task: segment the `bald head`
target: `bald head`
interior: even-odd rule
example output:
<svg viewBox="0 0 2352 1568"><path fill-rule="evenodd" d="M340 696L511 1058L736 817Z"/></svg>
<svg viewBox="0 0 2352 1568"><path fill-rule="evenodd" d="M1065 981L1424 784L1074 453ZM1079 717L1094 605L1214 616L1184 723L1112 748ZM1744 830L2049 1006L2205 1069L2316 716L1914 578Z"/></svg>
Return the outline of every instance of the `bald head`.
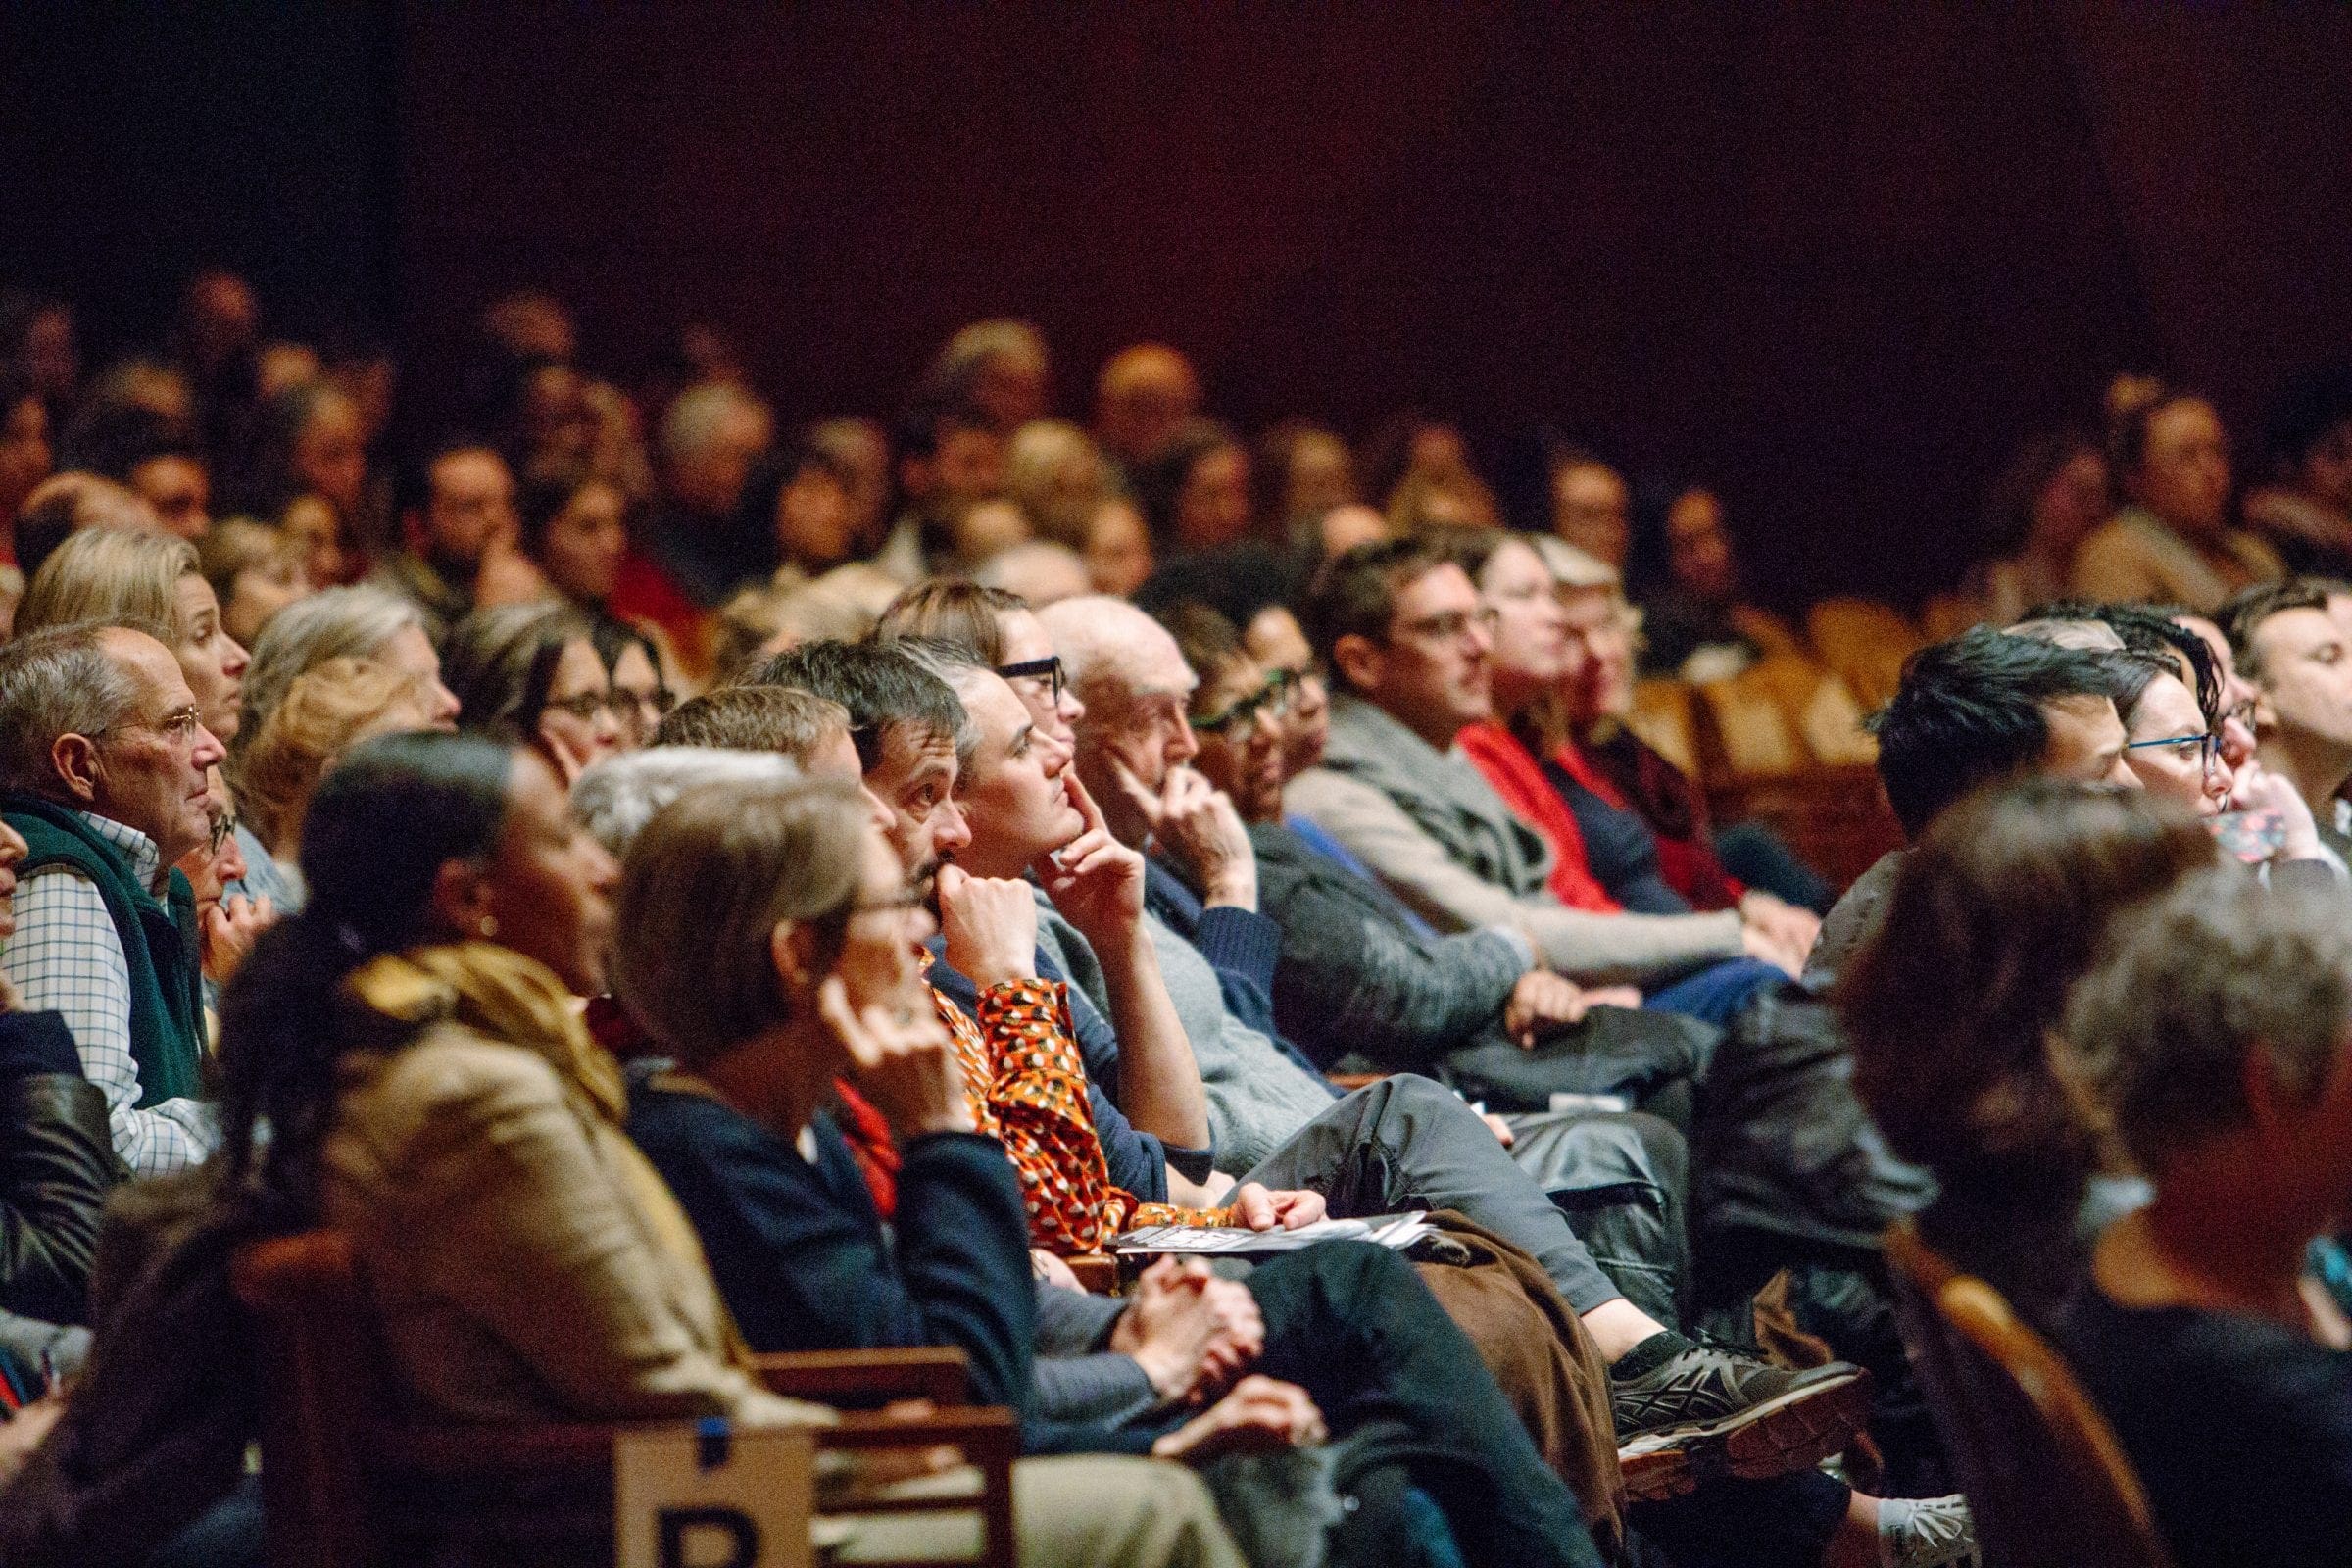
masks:
<svg viewBox="0 0 2352 1568"><path fill-rule="evenodd" d="M1104 447L1129 466L1150 462L1163 452L1184 425L1199 415L1200 397L1198 377L1190 362L1178 351L1163 344L1140 344L1121 351L1105 364L1097 385L1097 436Z"/></svg>
<svg viewBox="0 0 2352 1568"><path fill-rule="evenodd" d="M1087 596L1047 606L1036 612L1085 709L1076 726L1079 776L1102 808L1107 825L1122 842L1140 846L1150 826L1128 801L1128 781L1157 796L1173 770L1189 762L1200 751L1187 716L1196 679L1172 636L1154 620L1125 601L1103 596Z"/></svg>

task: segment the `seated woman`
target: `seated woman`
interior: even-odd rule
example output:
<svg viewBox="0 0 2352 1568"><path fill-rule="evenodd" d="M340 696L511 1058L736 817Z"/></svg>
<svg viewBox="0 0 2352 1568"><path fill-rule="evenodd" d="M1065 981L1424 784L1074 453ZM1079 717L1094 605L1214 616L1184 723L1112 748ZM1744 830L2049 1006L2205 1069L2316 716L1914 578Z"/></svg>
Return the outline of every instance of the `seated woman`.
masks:
<svg viewBox="0 0 2352 1568"><path fill-rule="evenodd" d="M2107 521L2113 510L2105 454L2087 431L2064 430L2038 434L2024 440L1991 486L1985 509L1984 556L1969 568L1958 597L1974 613L1972 621L2003 626L2022 618L2030 609L2066 594L2078 545Z"/></svg>
<svg viewBox="0 0 2352 1568"><path fill-rule="evenodd" d="M298 912L302 900L298 866L302 820L313 790L346 749L381 734L448 728L447 720L436 721L436 706L430 689L415 677L371 661L343 656L332 659L296 679L243 755L239 771L244 826L260 840L287 880L282 913Z"/></svg>
<svg viewBox="0 0 2352 1568"><path fill-rule="evenodd" d="M2104 1163L2098 1140L2065 1093L2046 1045L2103 935L2126 909L2221 861L2211 836L2182 808L2136 795L2037 780L1980 795L1939 816L1901 863L1879 934L1843 969L1837 996L1855 1056L1855 1085L1893 1150L1934 1173L1940 1193L1917 1221L1927 1242L2002 1292L2030 1321L2044 1323L2078 1275L2088 1226L2114 1215L2113 1188L2088 1211L2084 1200Z"/></svg>
<svg viewBox="0 0 2352 1568"><path fill-rule="evenodd" d="M1761 824L1742 823L1718 831L1711 826L1703 789L1631 728L1640 616L1625 600L1616 570L1591 557L1540 537L1533 541L1553 572L1570 641L1569 673L1557 684L1552 702L1530 710L1531 741L1547 774L1577 812L1596 873L1627 907L1661 912L1676 908L1676 898L1698 911L1743 906L1758 892L1814 913L1826 912L1836 896L1826 883Z"/></svg>
<svg viewBox="0 0 2352 1568"><path fill-rule="evenodd" d="M2345 1325L2299 1277L2306 1243L2344 1220L2352 1170L2352 935L2330 894L2267 891L2233 871L2188 879L2132 919L2073 997L2064 1031L2072 1056L2129 1152L2155 1188L2151 1202L2108 1227L2093 1250L2089 1284L2069 1302L2056 1336L2132 1461L2176 1564L2195 1568L2258 1561L2292 1568L2341 1563L2352 1533L2352 1367Z"/></svg>
<svg viewBox="0 0 2352 1568"><path fill-rule="evenodd" d="M667 1190L620 1129L624 1094L617 1066L587 1039L572 999L601 989L615 864L572 823L555 774L534 753L485 738L425 733L383 737L354 749L312 797L301 851L310 904L260 945L226 997L221 1050L224 1172L253 1185L287 1227L330 1224L350 1232L405 1400L418 1414L458 1421L678 1419L713 1413L761 1423L824 1421L827 1411L768 1395L754 1375L692 1230Z"/></svg>
<svg viewBox="0 0 2352 1568"><path fill-rule="evenodd" d="M1550 569L1531 543L1505 533L1468 535L1459 553L1492 614L1494 719L1464 728L1455 743L1505 802L1547 840L1554 854L1549 891L1568 906L1614 914L1626 908L1595 876L1579 820L1564 793L1554 785L1528 740L1542 734L1536 711L1553 703L1559 686L1575 672L1575 652ZM1744 951L1747 958L1722 960L1656 991L1651 1004L1720 1023L1733 1016L1752 994L1800 969L1819 923L1810 914L1767 896L1747 901L1738 914L1702 915L1684 906L1666 910L1663 918L1683 922L1717 920L1729 930L1733 952Z"/></svg>
<svg viewBox="0 0 2352 1568"><path fill-rule="evenodd" d="M565 788L595 762L629 746L623 718L635 713L635 699L616 696L588 618L567 606L539 601L476 611L453 628L442 651L442 676L460 703L459 722L466 728L534 749L555 770Z"/></svg>
<svg viewBox="0 0 2352 1568"><path fill-rule="evenodd" d="M685 1068L641 1093L630 1125L697 1221L751 1342L765 1347L953 1344L965 1349L984 1396L1031 1405L1034 1297L1022 1191L1000 1145L975 1135L953 1042L929 1004L918 956L932 923L854 786L814 782L795 790L721 785L689 794L656 816L631 846L620 896L620 923L632 936L614 960L621 1001ZM1369 1561L1407 1546L1409 1485L1435 1498L1472 1561L1597 1562L1574 1496L1543 1463L1476 1354L1400 1258L1368 1245L1311 1249L1256 1270L1250 1284L1265 1325L1256 1373L1197 1418L1168 1412L1139 1427L1058 1433L1065 1444L1203 1459L1243 1442L1317 1442L1327 1417L1338 1436L1378 1431L1351 1448L1340 1481L1360 1501L1341 1537L1347 1557ZM845 1143L820 1108L836 1076L847 1074L890 1122L900 1152L894 1231L886 1237ZM1031 1531L1045 1530L1074 1505L1024 1508ZM1048 1561L1048 1543L1024 1541L1024 1556ZM1034 1485L1059 1485L1040 1466Z"/></svg>

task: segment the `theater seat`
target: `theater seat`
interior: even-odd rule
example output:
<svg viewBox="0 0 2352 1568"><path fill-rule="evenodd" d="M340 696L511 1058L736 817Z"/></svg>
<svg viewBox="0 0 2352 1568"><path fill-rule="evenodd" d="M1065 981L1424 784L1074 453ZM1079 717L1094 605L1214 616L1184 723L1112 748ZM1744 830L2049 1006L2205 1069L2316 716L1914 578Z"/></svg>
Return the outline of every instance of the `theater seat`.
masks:
<svg viewBox="0 0 2352 1568"><path fill-rule="evenodd" d="M1988 1564L2004 1568L2171 1568L2141 1487L2115 1436L2057 1351L2016 1317L2001 1295L1982 1280L1961 1274L1903 1222L1888 1232L1885 1246L1896 1286L1898 1316L1938 1430L1950 1450ZM2259 1543L2249 1543L2249 1561L2259 1560Z"/></svg>
<svg viewBox="0 0 2352 1568"><path fill-rule="evenodd" d="M348 1236L323 1229L248 1245L231 1265L236 1294L256 1314L264 1352L263 1485L270 1568L384 1568L420 1562L609 1563L613 1552L612 1454L617 1426L587 1423L476 1426L424 1424L398 1419L388 1354L359 1287ZM1015 1418L1002 1407L964 1407L966 1370L959 1350L921 1348L761 1356L758 1368L774 1392L852 1408L921 1398L940 1407L925 1416L855 1414L815 1434L820 1450L906 1450L952 1445L981 1479L979 1495L857 1501L857 1513L975 1512L981 1520L979 1562L1010 1568L1014 1558L1010 1467L1019 1443Z"/></svg>

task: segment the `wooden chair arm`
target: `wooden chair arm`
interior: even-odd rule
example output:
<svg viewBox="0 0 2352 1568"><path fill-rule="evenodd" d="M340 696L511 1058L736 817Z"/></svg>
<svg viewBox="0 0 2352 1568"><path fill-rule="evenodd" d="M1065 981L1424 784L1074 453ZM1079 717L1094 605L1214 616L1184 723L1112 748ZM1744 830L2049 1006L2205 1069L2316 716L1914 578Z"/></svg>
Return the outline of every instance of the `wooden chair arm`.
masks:
<svg viewBox="0 0 2352 1568"><path fill-rule="evenodd" d="M768 1389L778 1395L850 1408L876 1406L897 1399L926 1399L941 1405L959 1405L969 1396L968 1364L964 1352L956 1347L918 1347L760 1354L756 1359L758 1371Z"/></svg>
<svg viewBox="0 0 2352 1568"><path fill-rule="evenodd" d="M1076 1255L1064 1258L1082 1288L1091 1295L1117 1295L1119 1286L1119 1271L1117 1258L1105 1253Z"/></svg>
<svg viewBox="0 0 2352 1568"><path fill-rule="evenodd" d="M587 1423L548 1423L531 1425L418 1426L385 1423L368 1428L366 1441L384 1467L411 1479L441 1475L479 1476L487 1472L549 1474L573 1471L609 1478L617 1426ZM838 1425L812 1428L819 1448L866 1449L970 1443L981 1452L1017 1450L1018 1427L1012 1412L1004 1407L949 1405L922 1416L900 1418L876 1412L846 1413Z"/></svg>

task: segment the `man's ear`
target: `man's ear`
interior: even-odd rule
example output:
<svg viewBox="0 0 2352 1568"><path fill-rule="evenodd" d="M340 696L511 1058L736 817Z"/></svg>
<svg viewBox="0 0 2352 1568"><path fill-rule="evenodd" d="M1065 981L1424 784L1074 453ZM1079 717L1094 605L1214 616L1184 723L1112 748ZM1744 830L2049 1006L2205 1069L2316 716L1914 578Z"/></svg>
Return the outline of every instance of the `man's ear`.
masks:
<svg viewBox="0 0 2352 1568"><path fill-rule="evenodd" d="M1333 649L1333 665L1348 686L1359 691L1372 691L1379 687L1385 664L1385 650L1369 638L1354 632L1338 637Z"/></svg>
<svg viewBox="0 0 2352 1568"><path fill-rule="evenodd" d="M815 984L813 933L805 922L786 919L778 921L771 932L770 944L771 959L781 989L788 995L808 990Z"/></svg>
<svg viewBox="0 0 2352 1568"><path fill-rule="evenodd" d="M55 775L72 798L82 803L94 803L103 784L103 768L96 742L89 736L69 733L56 738L52 743L51 763Z"/></svg>
<svg viewBox="0 0 2352 1568"><path fill-rule="evenodd" d="M436 873L429 903L445 928L469 938L482 934L483 923L490 916L492 900L489 880L478 862L462 859L445 860Z"/></svg>
<svg viewBox="0 0 2352 1568"><path fill-rule="evenodd" d="M2268 732L2279 722L2266 683L2256 683L2253 727L2257 735Z"/></svg>

